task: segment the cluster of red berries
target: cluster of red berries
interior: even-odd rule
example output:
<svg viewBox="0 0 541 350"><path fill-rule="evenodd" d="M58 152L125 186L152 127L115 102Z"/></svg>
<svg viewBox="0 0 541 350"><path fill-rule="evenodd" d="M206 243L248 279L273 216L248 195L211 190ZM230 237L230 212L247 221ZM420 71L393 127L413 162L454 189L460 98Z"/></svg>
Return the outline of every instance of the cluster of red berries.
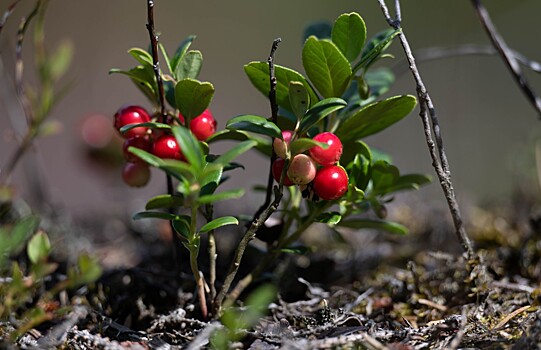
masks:
<svg viewBox="0 0 541 350"><path fill-rule="evenodd" d="M125 139L123 146L123 153L127 162L124 167L122 173L122 177L125 183L134 187L140 187L146 185L150 178L150 170L147 164L135 155L127 150L130 147L135 147L151 153L156 156L163 159L174 159L186 161L181 149L174 136L162 130L143 127L136 127L127 131L122 135ZM134 105L122 107L114 114L114 127L118 130L127 125L150 122L152 118L144 108ZM190 121L189 128L198 140L203 141L215 133L217 124L210 110L208 108L200 115ZM184 118L180 113L178 119L182 125L186 122Z"/></svg>
<svg viewBox="0 0 541 350"><path fill-rule="evenodd" d="M330 132L323 132L313 137L313 140L319 142L327 144L327 148L316 146L308 150L308 154L301 153L294 156L291 160L283 183L287 186L299 185L303 188L311 189L316 194L318 198L325 200L334 200L340 198L347 192L348 186L348 177L346 171L342 167L337 164L342 154L343 148L341 141L336 135ZM273 145L275 151L279 158L275 160L272 166L272 173L276 181L279 181L285 162L288 146L293 136L293 132L285 129L282 133L284 140L279 139L275 139Z"/></svg>

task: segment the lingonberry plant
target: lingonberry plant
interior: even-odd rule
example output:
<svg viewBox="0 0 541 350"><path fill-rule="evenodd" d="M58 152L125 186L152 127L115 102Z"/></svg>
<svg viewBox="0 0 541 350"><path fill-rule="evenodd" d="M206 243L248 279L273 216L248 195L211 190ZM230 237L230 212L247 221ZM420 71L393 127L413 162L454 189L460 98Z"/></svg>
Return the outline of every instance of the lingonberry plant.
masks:
<svg viewBox="0 0 541 350"><path fill-rule="evenodd" d="M192 271L196 283L202 316L208 317L207 301L211 303L213 317L219 317L223 306L234 302L247 285L284 252L306 252L297 242L301 235L314 223L323 223L335 231L340 227L356 228L375 228L403 234L408 230L401 225L384 219L385 205L397 191L417 188L430 180L427 176L415 174L402 175L383 153L372 150L362 139L385 129L408 115L417 103L415 97L408 95L380 98L388 91L394 80L391 70L372 67L375 62L390 55L384 53L399 31L393 30L382 31L366 42L366 24L358 13L342 14L327 30L310 31L303 48L302 61L307 77L289 68L274 64L274 53L280 41L275 41L268 62L249 62L244 68L251 83L271 101L271 118L248 114L233 117L226 124L224 130L216 131L216 122L208 109L214 93L213 84L197 80L202 64L202 52L190 49L194 36L184 40L172 56L157 42L152 23L148 25L152 43L150 52L135 48L128 51L140 64L127 71L115 69L110 71L127 75L151 102L154 111L148 120L144 118L140 108L128 107L121 109L115 116L115 125L124 136L146 139L151 143L131 141L127 149L129 161L141 165L140 159L150 166L163 170L177 185L169 187L169 193L152 198L147 203L146 210L135 215L135 219L156 218L169 220L173 229L189 252ZM216 256L214 231L226 225L238 224L239 216L213 217L213 205L219 201L239 198L245 190L218 191L226 172L241 166L232 162L236 157L252 148L269 158L269 178L265 202L255 214L238 246L229 270L222 283L220 290L216 290ZM245 248L252 239L258 236L259 229L266 231L267 253L253 271L244 277L232 288ZM198 259L201 237L207 233L210 247L210 292L205 292L205 276L199 268ZM220 154L214 154L209 150L219 140L241 141L236 146ZM266 221L273 213L280 223L270 228L265 226ZM158 47L165 61L165 70L158 70ZM142 184L138 175L127 183L134 185ZM376 219L364 214L371 210L375 212ZM198 214L207 221L200 224Z"/></svg>

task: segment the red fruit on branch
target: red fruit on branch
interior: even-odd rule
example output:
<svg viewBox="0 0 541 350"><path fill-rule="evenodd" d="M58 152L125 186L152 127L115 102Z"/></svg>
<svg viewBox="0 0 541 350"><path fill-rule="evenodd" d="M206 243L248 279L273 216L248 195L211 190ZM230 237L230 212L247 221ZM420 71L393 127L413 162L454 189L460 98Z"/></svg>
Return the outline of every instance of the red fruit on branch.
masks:
<svg viewBox="0 0 541 350"><path fill-rule="evenodd" d="M288 177L290 178L292 182L298 185L305 185L311 182L315 178L316 174L316 163L312 158L305 154L298 154L292 159L287 172Z"/></svg>
<svg viewBox="0 0 541 350"><path fill-rule="evenodd" d="M197 139L201 141L205 141L212 135L216 132L217 123L212 114L211 109L206 109L202 114L192 119L189 127L192 132ZM185 119L183 115L179 113L179 118L180 122L184 125L185 123Z"/></svg>
<svg viewBox="0 0 541 350"><path fill-rule="evenodd" d="M293 131L289 130L283 130L282 132L283 140L278 138L275 138L273 143L273 147L275 152L280 158L285 159L287 156L287 148L290 142L293 135Z"/></svg>
<svg viewBox="0 0 541 350"><path fill-rule="evenodd" d="M279 183L281 177L282 171L285 165L285 160L280 158L278 158L273 162L272 167L272 174L275 180ZM283 182L284 186L291 186L295 184L291 181L291 180L286 173L286 175Z"/></svg>
<svg viewBox="0 0 541 350"><path fill-rule="evenodd" d="M133 147L141 149L147 152L150 152L152 146L150 140L146 137L133 137L125 140L123 146L123 150L124 158L129 162L133 163L142 162L142 160L134 154L128 151L128 147Z"/></svg>
<svg viewBox="0 0 541 350"><path fill-rule="evenodd" d="M122 177L124 182L130 186L135 187L140 187L145 186L148 182L150 178L150 170L147 164L140 162L136 163L126 163L122 171Z"/></svg>
<svg viewBox="0 0 541 350"><path fill-rule="evenodd" d="M340 158L342 154L343 148L342 144L339 138L334 134L330 132L324 132L315 136L312 140L319 142L325 143L329 146L326 149L318 146L312 147L309 151L310 156L318 163L323 166L327 166L336 164Z"/></svg>
<svg viewBox="0 0 541 350"><path fill-rule="evenodd" d="M313 185L314 191L318 197L324 200L335 200L343 196L347 192L348 186L348 176L343 167L332 165L319 169L313 181Z"/></svg>
<svg viewBox="0 0 541 350"><path fill-rule="evenodd" d="M158 157L163 159L167 159L186 160L179 145L174 137L170 135L162 135L154 141L152 148L152 154Z"/></svg>
<svg viewBox="0 0 541 350"><path fill-rule="evenodd" d="M136 124L147 122L151 119L147 111L143 108L139 106L133 105L122 107L114 114L114 127L120 132L121 128L127 125ZM121 135L125 138L129 138L146 135L148 128L144 127L135 127Z"/></svg>

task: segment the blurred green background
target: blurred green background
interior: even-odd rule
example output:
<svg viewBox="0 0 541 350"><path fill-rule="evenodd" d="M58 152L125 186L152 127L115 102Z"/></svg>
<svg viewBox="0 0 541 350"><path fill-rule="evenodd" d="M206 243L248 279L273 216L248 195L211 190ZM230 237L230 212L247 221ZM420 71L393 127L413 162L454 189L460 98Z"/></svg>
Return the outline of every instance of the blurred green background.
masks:
<svg viewBox="0 0 541 350"><path fill-rule="evenodd" d="M164 175L155 171L150 185L143 189L129 189L120 179L120 168L102 168L86 158L80 131L83 121L91 115L102 114L111 118L117 108L126 103L150 106L128 79L119 75L107 75L110 68L128 69L136 63L126 52L131 47L147 47L146 0L89 1L52 0L46 18L47 41L52 48L65 38L74 44L74 61L64 82L73 81L72 88L51 116L63 124L62 134L37 141L37 152L32 152L15 174L14 181L21 196L34 197L37 189L28 185L28 177L43 180L46 199L80 214L118 208L129 211L140 209L149 196L165 191ZM477 203L504 198L519 186L536 195L540 193L535 170L534 145L541 137L539 117L522 94L497 56L467 56L420 63L420 71L437 108L459 200L465 203ZM280 36L283 40L276 54L276 63L301 71L302 31L308 23L318 20L333 21L340 13L356 11L364 17L370 36L387 27L376 1L307 1L196 1L156 0L155 22L162 41L171 53L180 41L190 34L198 35L193 48L201 50L205 59L200 79L213 82L217 91L211 106L221 129L229 118L241 114L269 115L268 101L250 85L243 71L243 65L254 60L266 60L273 39ZM487 45L489 41L477 20L469 1L444 1L416 0L402 2L403 27L414 50L435 47L452 47L465 44ZM510 47L533 59L541 60L537 21L541 8L540 0L485 1L493 19ZM0 36L0 137L0 164L4 163L15 146L10 119L24 118L16 101L12 85L15 35L20 17L28 13L34 1L22 0ZM371 145L389 153L403 172L433 173L417 110L412 115L384 132L365 140ZM231 185L245 187L264 182L268 162L256 154L242 158L247 169L230 181ZM413 199L445 206L439 185L434 183L414 195ZM398 78L390 94L415 94L415 84L407 71ZM395 42L390 50L397 58L382 62L387 65L401 64L403 56L399 43ZM541 94L541 77L525 69L532 86ZM25 50L28 77L32 82L31 49L27 44ZM261 193L247 193L248 203L260 203ZM12 1L1 0L0 12ZM215 154L227 144L216 144Z"/></svg>

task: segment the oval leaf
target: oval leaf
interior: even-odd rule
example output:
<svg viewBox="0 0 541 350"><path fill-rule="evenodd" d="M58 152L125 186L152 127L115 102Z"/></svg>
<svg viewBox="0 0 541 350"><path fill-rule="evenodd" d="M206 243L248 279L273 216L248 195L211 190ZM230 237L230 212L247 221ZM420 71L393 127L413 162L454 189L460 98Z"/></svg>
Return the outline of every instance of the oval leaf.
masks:
<svg viewBox="0 0 541 350"><path fill-rule="evenodd" d="M229 120L226 125L227 130L228 129L249 131L255 133L270 136L276 138L282 138L282 134L280 129L272 122L263 117L251 115L243 115L241 116L235 117Z"/></svg>
<svg viewBox="0 0 541 350"><path fill-rule="evenodd" d="M202 233L217 229L217 228L228 225L238 225L238 219L234 217L230 216L225 216L227 217L221 217L213 220L204 225L200 230Z"/></svg>
<svg viewBox="0 0 541 350"><path fill-rule="evenodd" d="M357 140L376 133L386 128L407 116L414 108L416 104L416 97L409 95L391 97L382 101L376 102L365 107L349 118L344 120L338 128L335 133L343 142L353 140Z"/></svg>
<svg viewBox="0 0 541 350"><path fill-rule="evenodd" d="M160 195L154 197L147 202L145 208L147 210L166 208L178 207L183 205L184 200L181 196L175 195L166 194Z"/></svg>
<svg viewBox="0 0 541 350"><path fill-rule="evenodd" d="M339 212L326 212L328 213L323 213L318 216L315 220L316 222L325 223L332 226L337 224L341 221L342 217Z"/></svg>
<svg viewBox="0 0 541 350"><path fill-rule="evenodd" d="M45 261L48 256L51 249L51 245L48 236L42 231L40 231L34 235L29 242L27 248L27 253L30 260L34 265L40 262Z"/></svg>
<svg viewBox="0 0 541 350"><path fill-rule="evenodd" d="M256 142L255 148L264 155L271 157L272 149L270 140L262 138L244 131L238 130L234 130L224 129L214 134L206 140L210 143L223 140L234 140L239 141L252 140Z"/></svg>
<svg viewBox="0 0 541 350"><path fill-rule="evenodd" d="M302 57L303 65L307 75L318 91L322 94L324 98L335 97L340 97L346 89L349 83L352 73L351 66L346 58L334 44L327 40L319 40L312 35L305 43L303 48Z"/></svg>
<svg viewBox="0 0 541 350"><path fill-rule="evenodd" d="M310 105L310 97L308 92L303 83L296 81L292 81L289 85L289 98L291 106L292 112L299 120L303 118Z"/></svg>
<svg viewBox="0 0 541 350"><path fill-rule="evenodd" d="M220 164L224 166L228 164L233 160L242 154L249 150L257 144L257 142L252 140L248 140L242 142L226 152L213 161L213 163Z"/></svg>
<svg viewBox="0 0 541 350"><path fill-rule="evenodd" d="M122 134L134 128L139 127L146 127L154 129L171 129L171 125L162 123L154 122L144 122L146 123L130 124L126 125L121 128L119 130Z"/></svg>
<svg viewBox="0 0 541 350"><path fill-rule="evenodd" d="M201 70L202 66L203 57L201 52L197 50L190 50L183 55L179 63L176 68L175 72L177 81L180 81L187 78L194 79L198 77Z"/></svg>
<svg viewBox="0 0 541 350"><path fill-rule="evenodd" d="M175 137L185 158L187 159L188 163L194 167L195 173L199 172L203 169L205 162L205 158L199 142L191 132L185 127L180 126L176 126L171 129Z"/></svg>
<svg viewBox="0 0 541 350"><path fill-rule="evenodd" d="M383 31L375 35L367 44L361 55L361 61L354 67L353 71L355 72L361 68L366 68L379 59L384 52L390 45L395 36L400 33L400 29L393 30L395 29L390 28Z"/></svg>
<svg viewBox="0 0 541 350"><path fill-rule="evenodd" d="M275 65L275 76L277 81L276 90L276 98L279 106L289 111L293 111L289 99L289 83L292 81L296 81L300 82L304 85L310 96L310 103L314 103L320 100L304 76L294 70L279 65ZM244 70L252 84L266 97L269 97L270 86L269 67L267 62L252 62L244 66Z"/></svg>
<svg viewBox="0 0 541 350"><path fill-rule="evenodd" d="M363 48L366 37L366 27L364 21L358 13L341 14L334 24L332 31L332 41L340 50L348 60L350 63L357 59Z"/></svg>
<svg viewBox="0 0 541 350"><path fill-rule="evenodd" d="M322 149L327 149L329 146L329 144L321 142L318 142L312 139L308 138L299 138L289 144L290 149L291 153L291 157L292 157L297 154L302 153L307 150L308 150L313 147L318 146L324 148Z"/></svg>
<svg viewBox="0 0 541 350"><path fill-rule="evenodd" d="M301 134L306 132L314 125L327 116L336 111L342 109L347 106L347 102L340 98L329 98L320 101L307 111L306 115L302 120L300 124L299 131Z"/></svg>
<svg viewBox="0 0 541 350"><path fill-rule="evenodd" d="M191 44L196 37L195 35L190 35L192 36L189 36L181 42L175 53L171 59L170 65L171 67L171 71L172 73L176 72L177 68L178 65L182 57L187 51L191 45Z"/></svg>
<svg viewBox="0 0 541 350"><path fill-rule="evenodd" d="M404 226L397 223L384 220L364 219L351 219L347 220L343 220L338 223L338 226L360 229L365 228L369 228L383 230L393 233L404 235L408 234L408 229Z"/></svg>
<svg viewBox="0 0 541 350"><path fill-rule="evenodd" d="M179 217L176 215L164 212L152 211L142 211L144 212L139 212L133 215L132 220L137 220L147 218L161 219L168 220L177 220Z"/></svg>
<svg viewBox="0 0 541 350"><path fill-rule="evenodd" d="M198 198L198 203L201 204L208 204L224 200L234 199L242 197L244 194L244 190L242 189L233 189L235 190L231 190L222 192L215 194L205 195Z"/></svg>
<svg viewBox="0 0 541 350"><path fill-rule="evenodd" d="M187 78L179 81L175 87L175 99L177 107L185 118L187 123L204 112L209 106L214 94L214 86L210 83Z"/></svg>

